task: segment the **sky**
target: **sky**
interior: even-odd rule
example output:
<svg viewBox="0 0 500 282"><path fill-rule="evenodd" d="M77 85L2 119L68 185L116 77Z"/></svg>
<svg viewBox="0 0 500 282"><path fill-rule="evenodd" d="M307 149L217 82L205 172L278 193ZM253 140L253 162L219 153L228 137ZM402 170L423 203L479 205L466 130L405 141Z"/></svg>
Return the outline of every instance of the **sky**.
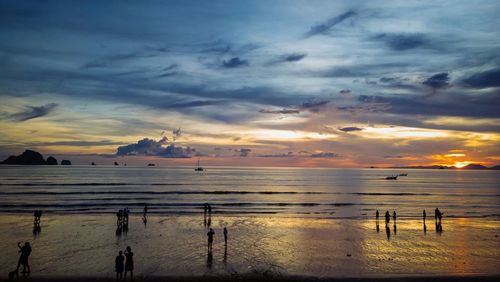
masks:
<svg viewBox="0 0 500 282"><path fill-rule="evenodd" d="M144 1L7 1L0 1L0 158L18 154L28 149L70 160L77 164L109 164L115 161L132 164L193 165L199 158L204 165L344 167L483 164L488 166L500 164L500 3L496 1Z"/></svg>

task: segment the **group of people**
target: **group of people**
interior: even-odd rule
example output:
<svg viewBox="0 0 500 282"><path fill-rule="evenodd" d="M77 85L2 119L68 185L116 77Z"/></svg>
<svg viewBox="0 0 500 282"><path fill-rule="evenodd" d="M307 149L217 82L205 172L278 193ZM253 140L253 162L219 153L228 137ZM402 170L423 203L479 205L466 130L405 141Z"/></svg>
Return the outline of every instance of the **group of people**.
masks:
<svg viewBox="0 0 500 282"><path fill-rule="evenodd" d="M386 225L388 225L390 221L391 216L390 215L389 211L386 211L385 216L385 221ZM395 225L396 223L397 215L395 210L394 212L393 210L393 217L392 215L394 223ZM380 211L376 210L376 214L377 226L378 224L379 216L379 212Z"/></svg>
<svg viewBox="0 0 500 282"><path fill-rule="evenodd" d="M119 280L126 279L127 275L127 272L130 272L130 276L132 280L133 278L133 271L134 267L133 258L133 253L130 246L127 246L125 252L122 252L120 249L118 256L116 256L115 261L115 265L116 279Z"/></svg>
<svg viewBox="0 0 500 282"><path fill-rule="evenodd" d="M211 226L211 218L212 208L210 204L204 204L204 225L207 229L208 228ZM208 221L207 218L207 214L208 216Z"/></svg>
<svg viewBox="0 0 500 282"><path fill-rule="evenodd" d="M212 249L214 234L215 236L215 231L211 227L207 233L208 241L208 250L211 251ZM226 227L223 228L224 242L227 247L228 231Z"/></svg>
<svg viewBox="0 0 500 282"><path fill-rule="evenodd" d="M441 222L442 220L443 213L437 208L435 210L435 217L436 233L441 234L443 230ZM385 216L386 230L388 238L389 240L390 236L390 229L388 225L391 217L389 211L386 211ZM423 210L423 218L424 234L427 230L426 221L426 210ZM393 229L394 227L394 234L396 234L396 217L397 219L396 211L393 211L393 215L392 216L394 224ZM379 212L380 211L376 210L376 224L377 232L379 232Z"/></svg>

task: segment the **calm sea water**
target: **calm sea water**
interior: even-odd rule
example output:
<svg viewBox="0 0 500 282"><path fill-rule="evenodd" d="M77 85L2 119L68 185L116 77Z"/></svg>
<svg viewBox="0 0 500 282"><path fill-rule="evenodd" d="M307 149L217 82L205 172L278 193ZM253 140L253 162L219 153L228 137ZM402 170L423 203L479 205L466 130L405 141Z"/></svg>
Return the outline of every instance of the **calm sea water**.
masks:
<svg viewBox="0 0 500 282"><path fill-rule="evenodd" d="M204 172L196 172L191 168L151 167L29 166L0 166L0 213L32 213L36 208L48 213L114 213L119 209L127 207L134 213L141 213L146 202L150 213L167 214L189 214L202 212L204 203L212 204L213 213L312 217L321 218L355 218L372 217L377 209L383 214L386 210L397 210L399 217L416 218L421 217L422 210L426 208L428 216L433 216L433 211L437 206L447 217L500 217L500 171L418 170L356 169L252 168L222 168L210 167ZM395 180L384 180L387 175L405 172L409 175Z"/></svg>

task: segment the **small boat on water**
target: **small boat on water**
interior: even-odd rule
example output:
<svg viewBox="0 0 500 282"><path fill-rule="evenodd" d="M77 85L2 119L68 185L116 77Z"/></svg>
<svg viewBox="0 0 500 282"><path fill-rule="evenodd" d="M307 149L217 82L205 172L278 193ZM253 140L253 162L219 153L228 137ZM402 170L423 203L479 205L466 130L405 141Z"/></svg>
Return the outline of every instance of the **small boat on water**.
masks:
<svg viewBox="0 0 500 282"><path fill-rule="evenodd" d="M388 176L384 179L389 180L397 180L398 175L393 176L395 175L391 176Z"/></svg>
<svg viewBox="0 0 500 282"><path fill-rule="evenodd" d="M204 171L204 168L200 166L200 159L198 159L198 164L196 168L193 170L198 171Z"/></svg>
<svg viewBox="0 0 500 282"><path fill-rule="evenodd" d="M408 174L406 173L403 173L399 174L399 176L408 176Z"/></svg>

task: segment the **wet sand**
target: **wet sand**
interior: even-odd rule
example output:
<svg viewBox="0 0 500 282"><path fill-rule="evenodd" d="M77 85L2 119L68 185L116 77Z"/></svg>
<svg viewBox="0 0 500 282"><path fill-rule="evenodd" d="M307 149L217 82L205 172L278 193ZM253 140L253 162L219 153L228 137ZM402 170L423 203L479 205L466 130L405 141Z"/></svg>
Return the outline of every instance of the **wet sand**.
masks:
<svg viewBox="0 0 500 282"><path fill-rule="evenodd" d="M290 218L283 217L223 216L214 214L210 222L216 233L212 253L207 252L207 241L203 215L197 216L149 216L147 226L142 223L141 216L131 215L128 233L116 234L116 217L112 215L55 215L47 214L42 217L42 232L35 238L32 232L33 216L7 215L0 216L0 246L4 252L0 259L0 267L4 274L15 268L18 256L16 242L29 240L34 248L29 260L32 270L30 280L48 281L54 279L78 281L97 277L103 281L114 281L114 257L129 244L134 252L135 274L136 281L161 281L182 279L186 281L208 280L251 280L255 279L292 280L322 280L331 279L352 281L376 279L430 281L446 279L492 279L500 274L500 221L496 219L464 218L444 219L442 233L436 232L433 218L427 221L427 232L424 233L422 220L399 219L395 231L392 221L387 231L382 220L377 233L375 220ZM225 225L229 231L229 241L226 248L223 240L222 229Z"/></svg>

